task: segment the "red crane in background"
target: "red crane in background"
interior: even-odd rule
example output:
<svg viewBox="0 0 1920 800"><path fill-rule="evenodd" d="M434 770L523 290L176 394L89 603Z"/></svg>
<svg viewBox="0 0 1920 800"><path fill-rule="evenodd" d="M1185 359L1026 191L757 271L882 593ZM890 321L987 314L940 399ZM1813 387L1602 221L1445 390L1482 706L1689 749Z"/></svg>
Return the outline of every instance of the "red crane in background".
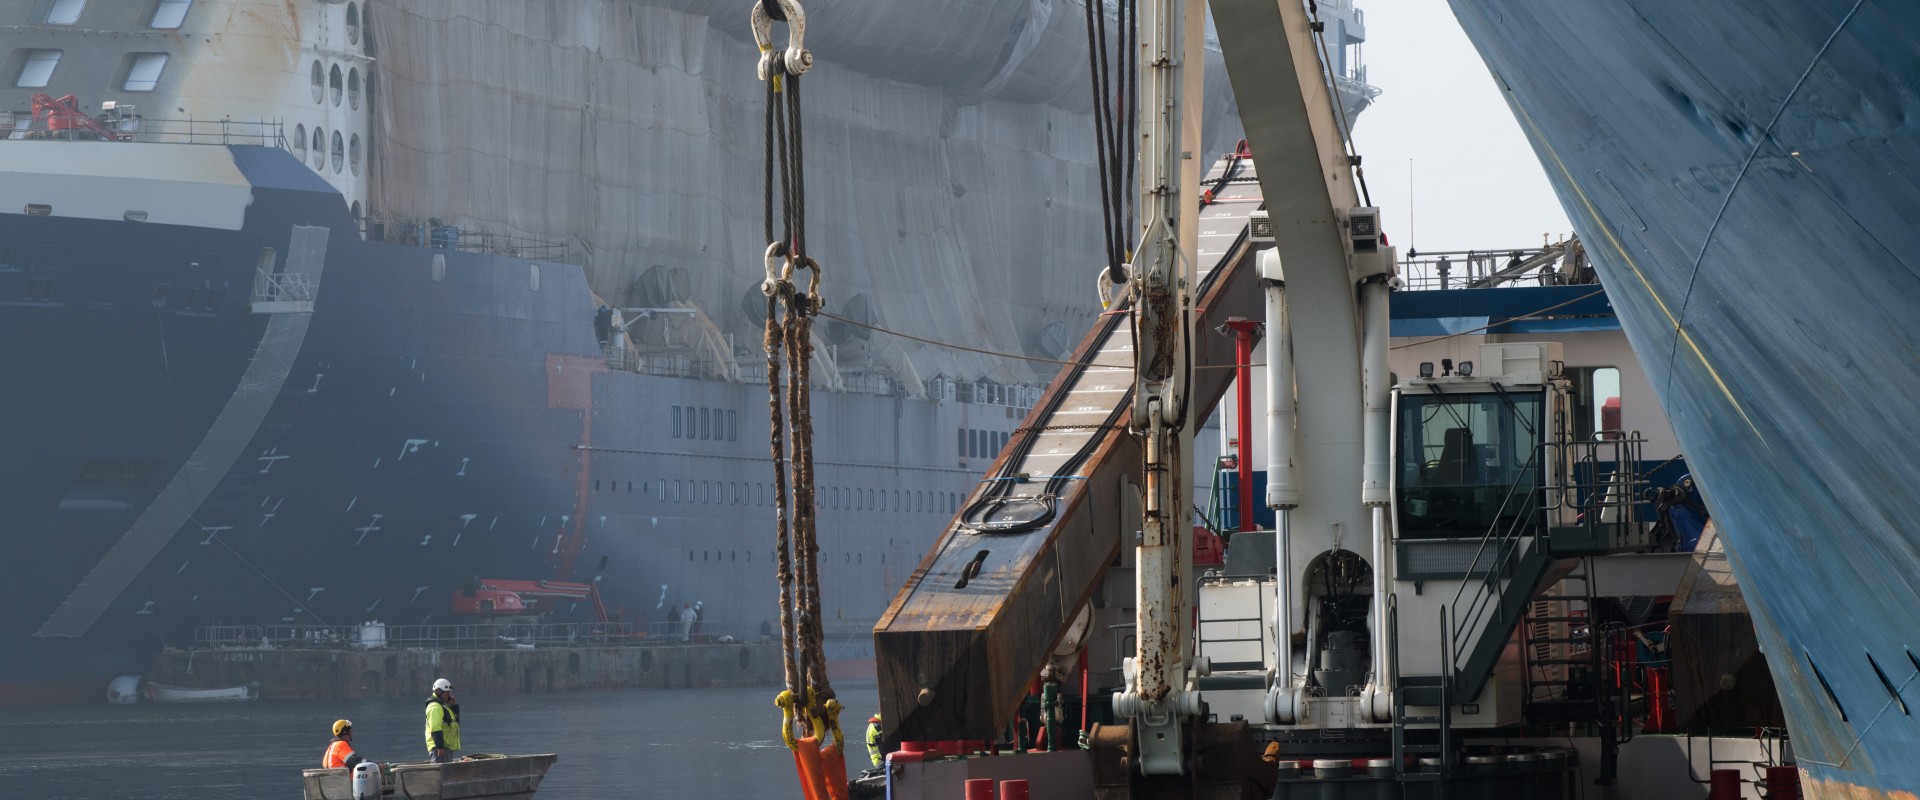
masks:
<svg viewBox="0 0 1920 800"><path fill-rule="evenodd" d="M596 621L604 623L613 621L597 587L602 575L597 573L591 582L471 578L465 588L455 591L452 600L452 609L455 613L490 617L535 617L550 613L562 602L591 601ZM607 559L602 555L598 572L603 574Z"/></svg>
<svg viewBox="0 0 1920 800"><path fill-rule="evenodd" d="M113 132L79 108L77 96L71 94L56 98L44 93L35 93L31 100L32 115L37 119L44 118L48 133L58 134L53 138L94 138L75 135L82 131L90 133L102 141L131 141L131 135Z"/></svg>

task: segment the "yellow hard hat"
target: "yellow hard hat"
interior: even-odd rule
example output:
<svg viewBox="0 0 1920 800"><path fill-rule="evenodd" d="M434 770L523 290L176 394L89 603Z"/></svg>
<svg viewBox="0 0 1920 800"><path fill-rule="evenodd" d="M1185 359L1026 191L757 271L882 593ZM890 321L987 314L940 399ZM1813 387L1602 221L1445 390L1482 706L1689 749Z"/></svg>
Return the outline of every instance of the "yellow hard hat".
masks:
<svg viewBox="0 0 1920 800"><path fill-rule="evenodd" d="M352 723L349 720L341 719L334 722L332 726L333 736L339 736L345 731L352 727Z"/></svg>

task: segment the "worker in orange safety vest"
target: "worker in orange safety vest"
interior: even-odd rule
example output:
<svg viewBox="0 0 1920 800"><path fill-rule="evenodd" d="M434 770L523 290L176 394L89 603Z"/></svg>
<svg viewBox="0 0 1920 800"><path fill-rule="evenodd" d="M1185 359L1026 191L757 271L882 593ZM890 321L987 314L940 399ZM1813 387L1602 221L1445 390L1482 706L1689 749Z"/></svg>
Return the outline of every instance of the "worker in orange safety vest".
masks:
<svg viewBox="0 0 1920 800"><path fill-rule="evenodd" d="M342 719L334 722L332 728L334 736L323 756L323 768L331 769L340 768L350 769L365 760L355 752L351 743L352 735L352 723L348 720Z"/></svg>

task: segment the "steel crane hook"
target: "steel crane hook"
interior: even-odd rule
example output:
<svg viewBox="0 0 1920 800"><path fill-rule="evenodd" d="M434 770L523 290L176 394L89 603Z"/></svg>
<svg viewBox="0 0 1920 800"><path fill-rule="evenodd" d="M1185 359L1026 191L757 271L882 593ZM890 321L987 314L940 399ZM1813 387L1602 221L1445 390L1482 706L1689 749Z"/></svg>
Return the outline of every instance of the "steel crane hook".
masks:
<svg viewBox="0 0 1920 800"><path fill-rule="evenodd" d="M788 25L789 38L784 54L784 72L794 76L804 74L812 65L813 57L804 45L806 24L804 11L797 0L760 0L754 3L751 13L751 29L762 56L757 69L761 80L767 80L776 75L778 71L772 36L772 25L775 19L769 12L768 5L777 3L779 12Z"/></svg>

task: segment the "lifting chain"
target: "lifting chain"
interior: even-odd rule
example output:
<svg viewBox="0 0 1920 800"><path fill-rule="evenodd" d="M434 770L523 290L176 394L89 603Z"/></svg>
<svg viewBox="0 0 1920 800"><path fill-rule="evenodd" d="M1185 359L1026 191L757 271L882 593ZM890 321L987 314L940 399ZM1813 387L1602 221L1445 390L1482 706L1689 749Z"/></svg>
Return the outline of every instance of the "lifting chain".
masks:
<svg viewBox="0 0 1920 800"><path fill-rule="evenodd" d="M838 717L841 709L827 678L819 571L810 393L813 318L824 306L821 294L824 273L818 261L808 254L805 230L805 193L800 108L800 76L811 67L812 56L804 47L804 12L795 0L761 0L753 5L752 26L761 54L759 75L767 84L764 231L768 245L764 253L766 312L764 333L769 397L770 445L775 474L776 554L785 689L776 701L782 710L782 740L791 748L797 748L796 733L845 751ZM787 21L790 41L782 56L775 54L772 42L772 22Z"/></svg>

